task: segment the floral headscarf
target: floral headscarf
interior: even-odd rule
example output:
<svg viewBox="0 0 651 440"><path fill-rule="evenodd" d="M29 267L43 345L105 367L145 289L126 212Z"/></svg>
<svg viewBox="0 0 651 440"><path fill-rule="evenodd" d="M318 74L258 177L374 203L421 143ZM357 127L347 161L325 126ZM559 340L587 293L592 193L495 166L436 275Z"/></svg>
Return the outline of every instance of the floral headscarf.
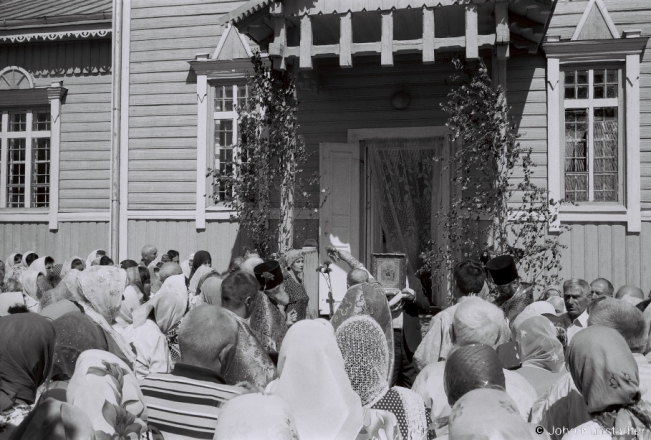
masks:
<svg viewBox="0 0 651 440"><path fill-rule="evenodd" d="M109 352L97 350L89 350L84 352L79 356L74 373L69 383L67 391L67 402L81 410L89 417L98 440L108 440L116 438L137 440L147 429L146 421L147 417L146 406L135 375L124 362Z"/></svg>
<svg viewBox="0 0 651 440"><path fill-rule="evenodd" d="M622 438L646 438L651 426L651 405L640 399L638 366L625 340L616 330L601 326L589 326L575 335L568 346L567 363L578 390L583 396L592 419L603 428L613 432L630 434ZM636 432L638 435L629 435Z"/></svg>
<svg viewBox="0 0 651 440"><path fill-rule="evenodd" d="M12 407L17 399L32 405L36 396L36 390L46 379L52 367L55 344L55 330L51 322L45 318L35 313L21 313L0 318L0 412Z"/></svg>
<svg viewBox="0 0 651 440"><path fill-rule="evenodd" d="M20 263L15 263L14 260L15 256L19 253L12 253L8 258L5 263L6 267L5 284L8 280L13 279L20 282L21 276L23 272L26 268Z"/></svg>
<svg viewBox="0 0 651 440"><path fill-rule="evenodd" d="M518 345L520 358L524 367L529 366L533 366L545 369L554 373L560 371L564 364L564 352L563 347L557 336L557 332L555 327L550 320L543 316L535 316L526 320L520 325L516 335L516 341Z"/></svg>
<svg viewBox="0 0 651 440"><path fill-rule="evenodd" d="M127 274L125 270L109 266L92 266L79 274L78 278L81 289L81 294L94 310L99 313L111 324L119 312L121 304L123 292L127 284Z"/></svg>
<svg viewBox="0 0 651 440"><path fill-rule="evenodd" d="M213 440L229 440L233 439L244 440L299 440L298 433L290 407L281 397L256 393L238 396L228 401L221 407ZM255 417L250 416L255 413Z"/></svg>

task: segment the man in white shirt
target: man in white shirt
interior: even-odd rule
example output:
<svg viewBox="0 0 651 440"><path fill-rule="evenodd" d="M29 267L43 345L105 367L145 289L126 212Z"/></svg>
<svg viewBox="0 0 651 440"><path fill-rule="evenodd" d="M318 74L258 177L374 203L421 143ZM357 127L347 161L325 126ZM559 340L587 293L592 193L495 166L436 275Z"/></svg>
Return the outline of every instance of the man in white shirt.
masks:
<svg viewBox="0 0 651 440"><path fill-rule="evenodd" d="M584 280L575 278L566 281L563 285L563 293L567 312L560 317L566 321L567 327L568 344L577 332L587 327L588 315L587 310L590 298L590 285Z"/></svg>

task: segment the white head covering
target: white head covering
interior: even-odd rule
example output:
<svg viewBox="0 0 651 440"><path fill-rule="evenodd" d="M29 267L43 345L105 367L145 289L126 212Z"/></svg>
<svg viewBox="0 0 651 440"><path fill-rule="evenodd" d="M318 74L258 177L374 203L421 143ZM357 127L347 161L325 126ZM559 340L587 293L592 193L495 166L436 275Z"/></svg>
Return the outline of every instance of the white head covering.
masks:
<svg viewBox="0 0 651 440"><path fill-rule="evenodd" d="M33 312L38 312L40 306L40 302L38 296L38 288L37 279L40 274L39 272L26 270L23 273L21 277L21 284L23 288L23 295L25 303L29 310Z"/></svg>
<svg viewBox="0 0 651 440"><path fill-rule="evenodd" d="M96 249L89 254L85 262L86 266L87 269L91 267L92 266L94 261L98 258L97 253L99 251L104 251L101 249Z"/></svg>
<svg viewBox="0 0 651 440"><path fill-rule="evenodd" d="M78 260L83 261L82 257L74 256L73 257L64 261L61 271L60 276L63 277L72 269L72 265L73 261Z"/></svg>
<svg viewBox="0 0 651 440"><path fill-rule="evenodd" d="M167 333L171 328L179 322L186 312L188 303L188 292L185 283L185 279L183 275L175 275L167 278L159 291L149 301L133 311L133 328L139 327L145 323L152 310L154 310L155 318L157 324L163 334Z"/></svg>
<svg viewBox="0 0 651 440"><path fill-rule="evenodd" d="M8 309L13 306L18 304L22 305L26 304L25 303L22 292L7 292L3 293L0 293L0 317L9 315Z"/></svg>
<svg viewBox="0 0 651 440"><path fill-rule="evenodd" d="M229 440L233 439L244 440L298 440L299 438L291 410L287 403L281 397L257 393L238 396L228 401L221 407L213 440Z"/></svg>
<svg viewBox="0 0 651 440"><path fill-rule="evenodd" d="M30 267L29 266L26 261L27 256L28 256L31 254L35 254L35 252L33 251L29 251L25 253L24 253L22 257L22 265L26 268Z"/></svg>
<svg viewBox="0 0 651 440"><path fill-rule="evenodd" d="M33 261L31 265L29 266L28 271L35 272L39 273L45 276L47 276L47 272L45 263L45 259L48 258L47 256L45 257L41 257L34 261Z"/></svg>
<svg viewBox="0 0 651 440"><path fill-rule="evenodd" d="M284 399L293 412L300 437L304 439L354 439L362 428L364 413L359 397L352 388L344 367L344 363L335 338L334 331L330 323L321 319L300 321L292 326L285 336L279 353L278 372L280 378L269 386L270 391Z"/></svg>

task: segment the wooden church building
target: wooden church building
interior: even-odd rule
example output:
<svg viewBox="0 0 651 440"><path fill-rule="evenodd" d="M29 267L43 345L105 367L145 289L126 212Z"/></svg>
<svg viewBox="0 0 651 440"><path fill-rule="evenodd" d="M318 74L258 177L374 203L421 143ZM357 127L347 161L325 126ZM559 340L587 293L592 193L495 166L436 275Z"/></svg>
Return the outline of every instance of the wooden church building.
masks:
<svg viewBox="0 0 651 440"><path fill-rule="evenodd" d="M226 189L206 176L211 169L227 170L238 138L237 105L248 93L246 77L254 50L268 55L275 69L290 70L297 78L300 132L311 155L305 173L320 172L322 185L307 194L308 204L296 212L295 247L311 237L319 242L322 261L326 244L344 247L369 266L371 253L400 250L407 253L413 270L426 241L436 235L431 216L450 196L450 177L444 168L419 169L429 157L450 155L453 147L441 104L447 102L453 57L484 61L505 93L524 146L533 148L535 183L549 189L550 197L573 200L561 210L560 222L571 228L559 238L567 247L562 256L562 278L609 278L617 288L627 283L651 290L651 53L646 50L651 32L651 3L644 0L255 0L83 0L60 2L53 0L0 0L0 170L0 257L33 249L60 259L106 247L117 259L138 258L143 244L181 251L182 258L199 249L210 250L216 268L225 270L230 259L240 254L247 243L222 202ZM390 186L392 178L405 181L426 170L429 189L417 199L405 194L403 207L389 204L381 194L402 189ZM334 270L335 295L342 296L343 270ZM328 307L323 296L317 303L323 313ZM320 259L315 253L309 263L315 266ZM330 194L322 206L322 189Z"/></svg>

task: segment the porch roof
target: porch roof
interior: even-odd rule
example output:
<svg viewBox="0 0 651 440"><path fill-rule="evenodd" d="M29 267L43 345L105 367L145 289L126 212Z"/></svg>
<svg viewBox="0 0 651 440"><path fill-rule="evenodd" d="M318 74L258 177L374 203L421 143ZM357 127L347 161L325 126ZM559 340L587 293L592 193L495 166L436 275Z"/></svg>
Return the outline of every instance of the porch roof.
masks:
<svg viewBox="0 0 651 440"><path fill-rule="evenodd" d="M221 24L232 23L243 33L268 50L276 68L285 69L287 59L297 59L301 68L311 69L313 57L339 57L341 67L351 67L353 55L379 54L382 58L382 65L392 65L395 53L422 53L424 63L435 62L435 51L465 49L467 59L476 59L481 48L495 48L498 59L508 59L510 46L536 53L543 38L557 0L278 0L252 0L219 19Z"/></svg>

